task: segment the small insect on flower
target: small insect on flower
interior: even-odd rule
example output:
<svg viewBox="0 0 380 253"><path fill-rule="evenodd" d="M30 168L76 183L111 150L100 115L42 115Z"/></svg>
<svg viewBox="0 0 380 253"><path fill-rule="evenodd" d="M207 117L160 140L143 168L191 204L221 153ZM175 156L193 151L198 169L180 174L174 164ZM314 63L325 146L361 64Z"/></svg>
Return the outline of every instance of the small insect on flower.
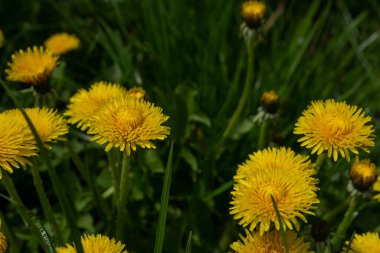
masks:
<svg viewBox="0 0 380 253"><path fill-rule="evenodd" d="M267 232L262 235L257 234L259 233L252 234L246 230L246 237L240 236L240 240L233 243L229 246L234 250L235 253L280 253L285 252L285 248L283 239L281 233L278 231L273 231ZM303 237L297 237L297 234L291 231L286 231L286 237L288 245L289 252L304 253L310 253L314 251L309 251L310 243L304 241Z"/></svg>
<svg viewBox="0 0 380 253"><path fill-rule="evenodd" d="M355 234L351 244L350 241L346 241L342 251L340 252L345 253L375 253L380 252L380 241L379 234L377 233L373 233L369 232L361 235Z"/></svg>
<svg viewBox="0 0 380 253"><path fill-rule="evenodd" d="M370 116L365 116L361 109L356 106L347 105L345 102L338 102L331 99L324 101L314 101L303 113L295 125L294 134L303 135L298 141L307 148L312 149L311 154L316 153L319 155L326 150L329 157L333 156L335 162L338 158L339 153L344 159L350 160L350 151L355 154L358 154L358 147L368 153L368 147L374 147L373 134L374 130L372 125L368 124L371 120Z"/></svg>
<svg viewBox="0 0 380 253"><path fill-rule="evenodd" d="M273 197L286 228L299 230L300 226L298 218L307 223L304 213L313 215L312 209L317 208L313 205L319 203L316 192L318 188L316 185L318 180L313 177L316 172L313 164L309 161L307 156L296 155L292 150L284 148L269 148L253 153L246 162L239 166L235 178L235 183L233 187L230 212L235 218L240 220L238 223L244 227L248 227L252 231L258 226L260 235L269 230L273 223L278 231L280 226L274 205L272 201Z"/></svg>
<svg viewBox="0 0 380 253"><path fill-rule="evenodd" d="M120 242L116 242L115 239L111 239L106 236L98 234L96 235L85 235L81 237L81 241L84 253L127 253L129 252L123 248L126 248L124 244ZM77 251L74 246L70 245L71 244L67 244L63 247L60 247L56 248L57 253L77 253Z"/></svg>
<svg viewBox="0 0 380 253"><path fill-rule="evenodd" d="M44 43L45 47L52 52L56 54L61 55L78 48L80 44L80 40L74 35L69 34L62 32L64 33L60 33L54 34L47 39Z"/></svg>

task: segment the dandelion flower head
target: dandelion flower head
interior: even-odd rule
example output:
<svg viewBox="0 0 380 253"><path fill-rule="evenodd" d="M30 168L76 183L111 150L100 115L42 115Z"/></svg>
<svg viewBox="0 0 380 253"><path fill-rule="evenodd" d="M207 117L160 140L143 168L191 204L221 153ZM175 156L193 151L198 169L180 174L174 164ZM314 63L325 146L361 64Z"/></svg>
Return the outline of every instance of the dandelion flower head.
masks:
<svg viewBox="0 0 380 253"><path fill-rule="evenodd" d="M232 243L230 247L234 250L235 253L285 253L285 248L283 243L283 239L279 231L275 231L267 232L262 235L257 234L252 234L248 231L246 231L246 237L240 236L240 240ZM286 235L288 247L290 253L310 253L313 251L309 251L310 243L304 241L302 237L297 237L296 233L290 231L286 231Z"/></svg>
<svg viewBox="0 0 380 253"><path fill-rule="evenodd" d="M116 242L115 239L111 239L106 236L105 236L99 234L95 235L85 235L81 237L81 241L83 248L84 253L128 253L127 250L124 250L125 245L120 242ZM66 244L65 247L59 247L56 249L57 253L75 253L77 252L74 246L70 245L71 244Z"/></svg>
<svg viewBox="0 0 380 253"><path fill-rule="evenodd" d="M91 139L101 144L107 143L105 150L108 151L113 147L119 148L122 151L126 151L129 156L131 150L136 150L137 145L143 148L155 148L155 145L151 141L156 139L160 140L164 140L170 131L169 127L161 125L169 119L169 117L163 114L161 108L155 106L149 102L129 96L124 96L113 99L108 103L93 117L89 133L94 135Z"/></svg>
<svg viewBox="0 0 380 253"><path fill-rule="evenodd" d="M380 241L379 234L369 232L361 235L355 234L353 239L351 243L348 241L345 242L345 246L341 252L354 253L376 253L380 252Z"/></svg>
<svg viewBox="0 0 380 253"><path fill-rule="evenodd" d="M71 97L69 102L68 109L64 115L69 117L68 122L72 124L76 124L79 129L83 130L87 130L90 126L90 122L93 115L105 104L115 97L122 96L127 94L127 90L118 84L101 81L93 84L92 85L89 90L81 89L73 96Z"/></svg>
<svg viewBox="0 0 380 253"><path fill-rule="evenodd" d="M266 10L266 6L263 2L259 1L254 1L250 0L248 1L244 1L241 7L241 15L244 21L247 25L248 27L252 28L256 28L260 26L264 18L264 17Z"/></svg>
<svg viewBox="0 0 380 253"><path fill-rule="evenodd" d="M33 46L35 47L29 48L25 51L21 50L13 54L11 58L12 60L8 64L9 67L6 71L8 80L12 81L25 83L33 85L37 85L45 83L50 77L58 62L58 57L51 52L46 50L42 47Z"/></svg>
<svg viewBox="0 0 380 253"><path fill-rule="evenodd" d="M352 167L350 171L350 177L353 183L353 184L358 190L363 191L367 190L368 188L372 186L375 182L377 178L377 169L374 163L371 163L370 160L366 159L367 160L361 160L363 161L356 160Z"/></svg>
<svg viewBox="0 0 380 253"><path fill-rule="evenodd" d="M292 150L284 148L270 148L253 153L246 162L240 165L234 178L235 182L232 193L232 197L230 212L235 218L240 220L239 224L245 227L249 227L251 231L258 227L261 235L270 229L272 223L278 231L280 227L271 196L272 196L284 221L284 227L286 228L299 230L300 226L297 218L307 222L304 214L314 214L311 210L317 208L313 205L319 203L316 192L319 188L315 185L319 181L312 176L316 173L313 165L306 156L296 155Z"/></svg>
<svg viewBox="0 0 380 253"><path fill-rule="evenodd" d="M80 40L74 35L69 34L62 32L64 33L60 33L54 34L47 39L44 43L45 47L52 52L59 55L63 54L78 48L80 43Z"/></svg>
<svg viewBox="0 0 380 253"><path fill-rule="evenodd" d="M301 146L306 146L306 148L312 149L311 153L317 153L319 156L322 152L327 151L329 157L333 156L335 162L340 155L350 161L350 151L355 154L358 154L358 147L369 153L368 148L374 146L373 135L374 130L372 125L367 125L371 119L369 116L365 116L361 109L356 106L347 105L345 102L337 102L332 99L324 101L315 101L304 111L302 116L298 120L295 126L294 134L304 135L297 142L301 142Z"/></svg>
<svg viewBox="0 0 380 253"><path fill-rule="evenodd" d="M146 93L145 90L140 87L134 87L130 89L129 89L127 93L128 96L134 96L136 98L141 99L139 98L144 98Z"/></svg>
<svg viewBox="0 0 380 253"><path fill-rule="evenodd" d="M1 113L0 116L0 167L8 172L13 173L13 168L27 167L25 165L31 165L31 162L27 159L32 156L37 155L37 147L32 134L29 129L24 126L24 122L20 120L16 112L12 112L10 113ZM2 178L2 170L0 170L0 178Z"/></svg>

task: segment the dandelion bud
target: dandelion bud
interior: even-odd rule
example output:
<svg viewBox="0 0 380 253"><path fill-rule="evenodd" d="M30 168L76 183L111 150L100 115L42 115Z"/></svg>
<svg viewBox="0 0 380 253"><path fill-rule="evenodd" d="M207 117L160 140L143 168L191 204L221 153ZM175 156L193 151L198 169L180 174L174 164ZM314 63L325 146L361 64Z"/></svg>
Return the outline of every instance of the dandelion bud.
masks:
<svg viewBox="0 0 380 253"><path fill-rule="evenodd" d="M8 250L9 244L7 239L3 233L1 231L0 233L0 253L6 253Z"/></svg>
<svg viewBox="0 0 380 253"><path fill-rule="evenodd" d="M279 107L279 101L278 96L273 90L271 91L265 91L261 97L261 102L262 106L265 110L267 113L274 114L276 113Z"/></svg>
<svg viewBox="0 0 380 253"><path fill-rule="evenodd" d="M127 91L127 95L130 96L134 97L138 99L144 98L146 93L145 90L139 87L134 87L132 88Z"/></svg>
<svg viewBox="0 0 380 253"><path fill-rule="evenodd" d="M256 29L259 28L263 21L264 16L266 11L266 5L263 3L259 1L247 1L242 4L241 9L241 14L244 21L248 27L252 29Z"/></svg>
<svg viewBox="0 0 380 253"><path fill-rule="evenodd" d="M352 181L355 188L360 191L365 191L369 189L375 182L377 178L377 171L376 167L374 163L370 163L370 160L366 160L360 161L357 160L353 165L350 172L350 177Z"/></svg>

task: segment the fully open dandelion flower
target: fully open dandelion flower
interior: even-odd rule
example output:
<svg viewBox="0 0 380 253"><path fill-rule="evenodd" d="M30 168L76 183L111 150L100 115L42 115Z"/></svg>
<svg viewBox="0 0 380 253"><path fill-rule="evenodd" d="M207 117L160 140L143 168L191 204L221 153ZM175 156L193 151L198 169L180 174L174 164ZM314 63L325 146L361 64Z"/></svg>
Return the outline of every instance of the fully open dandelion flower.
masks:
<svg viewBox="0 0 380 253"><path fill-rule="evenodd" d="M327 151L329 157L333 156L335 162L338 158L339 153L344 159L344 156L349 162L350 158L349 151L358 154L357 147L369 153L368 148L374 146L373 135L374 131L372 125L365 125L372 119L368 116L365 116L361 109L356 106L352 106L348 105L344 102L337 102L332 99L324 101L315 101L304 111L302 116L298 120L295 126L294 134L305 135L297 141L301 142L301 146L306 146L306 148L312 149L311 153L317 153L319 156L322 152Z"/></svg>
<svg viewBox="0 0 380 253"><path fill-rule="evenodd" d="M33 85L39 85L45 83L50 77L58 62L58 56L53 55L50 51L46 51L43 47L34 46L33 48L29 48L25 51L21 50L17 52L12 55L12 61L8 63L9 69L6 70L8 80L13 81L25 83Z"/></svg>
<svg viewBox="0 0 380 253"><path fill-rule="evenodd" d="M32 134L29 129L26 128L23 123L18 117L12 113L1 113L0 116L0 167L5 170L11 173L13 172L12 167L17 168L24 167L27 165L31 165L31 163L27 158L31 156L37 155L37 147ZM2 174L0 169L0 178L2 178Z"/></svg>
<svg viewBox="0 0 380 253"><path fill-rule="evenodd" d="M144 148L155 148L155 145L150 141L157 139L164 140L169 133L169 127L161 125L170 118L163 114L161 108L155 106L149 102L129 96L122 96L114 99L105 105L93 118L91 122L91 128L88 133L96 135L90 139L102 144L108 143L105 149L107 152L113 147L117 147L122 151L126 151L129 156L131 149L135 151L137 146Z"/></svg>
<svg viewBox="0 0 380 253"><path fill-rule="evenodd" d="M54 110L49 108L26 108L25 111L32 122L42 142L48 147L49 147L48 143L52 143L58 141L65 140L64 135L68 134L68 127L65 119ZM3 113L8 114L13 114L13 118L17 118L18 121L23 122L24 127L30 130L28 125L26 121L21 112L17 109L7 111Z"/></svg>
<svg viewBox="0 0 380 253"><path fill-rule="evenodd" d="M89 90L81 89L73 96L70 99L69 105L67 110L64 115L69 117L68 122L72 124L76 124L79 129L83 130L87 130L90 126L90 119L104 104L108 102L112 99L116 97L126 95L127 93L126 89L122 87L118 84L101 81L93 84Z"/></svg>
<svg viewBox="0 0 380 253"><path fill-rule="evenodd" d="M355 188L361 191L365 191L372 186L375 182L377 178L377 169L374 163L372 163L367 159L368 160L363 160L361 161L357 160L353 165L350 171L350 177L352 181Z"/></svg>
<svg viewBox="0 0 380 253"><path fill-rule="evenodd" d="M235 178L235 182L232 193L233 198L231 204L230 213L233 214L235 219L240 219L239 224L245 227L248 226L251 231L258 227L261 235L270 229L272 223L278 231L280 227L271 196L274 198L280 214L283 219L285 228L293 229L293 225L298 231L300 226L297 217L306 222L305 214L313 214L312 209L317 208L313 205L319 202L316 193L318 189L316 185L318 180L313 177L315 173L314 165L307 160L308 158L304 156L296 155L292 150L284 148L268 148L268 149L254 153L250 156L249 160L239 167Z"/></svg>
<svg viewBox="0 0 380 253"><path fill-rule="evenodd" d="M62 32L64 33L60 33L54 34L47 39L44 43L45 47L52 52L60 55L68 52L78 48L80 43L80 40L74 35L69 34Z"/></svg>
<svg viewBox="0 0 380 253"><path fill-rule="evenodd" d="M115 239L110 239L106 236L104 236L99 234L97 235L85 235L81 237L81 242L83 247L84 253L127 253L127 250L124 250L125 245L120 242L116 242ZM59 247L56 249L57 253L75 253L77 252L74 246L71 245L67 243L65 247Z"/></svg>
<svg viewBox="0 0 380 253"><path fill-rule="evenodd" d="M355 234L353 239L351 243L348 241L345 242L345 246L341 252L356 253L376 253L380 252L380 241L379 234L375 233L371 233L369 232L362 235L356 234Z"/></svg>
<svg viewBox="0 0 380 253"><path fill-rule="evenodd" d="M279 231L275 231L267 232L262 235L256 234L252 235L249 231L246 231L246 237L240 236L240 240L232 243L230 247L237 253L281 253L285 252L285 248L281 234ZM287 230L286 235L289 252L292 253L308 253L313 251L309 251L310 243L304 241L302 237L297 237L296 233Z"/></svg>

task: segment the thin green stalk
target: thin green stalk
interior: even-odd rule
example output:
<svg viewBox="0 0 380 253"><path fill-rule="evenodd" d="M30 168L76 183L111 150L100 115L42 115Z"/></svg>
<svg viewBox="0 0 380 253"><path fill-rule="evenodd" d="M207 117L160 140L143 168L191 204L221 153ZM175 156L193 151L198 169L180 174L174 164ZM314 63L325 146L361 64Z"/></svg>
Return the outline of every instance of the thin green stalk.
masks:
<svg viewBox="0 0 380 253"><path fill-rule="evenodd" d="M325 160L327 155L324 153L322 154L320 154L317 159L315 163L315 169L318 170L321 168Z"/></svg>
<svg viewBox="0 0 380 253"><path fill-rule="evenodd" d="M267 127L267 124L269 124L265 121L264 120L261 124L259 133L258 144L257 149L260 150L264 148L266 144Z"/></svg>
<svg viewBox="0 0 380 253"><path fill-rule="evenodd" d="M115 163L113 153L111 149L108 153L107 151L108 160L111 173L112 177L114 192L113 196L114 206L117 206L117 204L119 197L120 178L119 172L117 166L115 166Z"/></svg>
<svg viewBox="0 0 380 253"><path fill-rule="evenodd" d="M83 253L83 247L82 247L80 234L75 220L75 216L73 211L72 206L66 197L64 189L56 172L48 156L48 153L35 128L33 124L23 108L22 108L17 100L13 95L11 91L3 80L0 77L0 83L3 87L10 98L11 98L15 105L20 111L27 122L28 125L31 130L39 148L40 153L40 157L47 166L48 173L52 181L54 190L56 192L59 202L68 221L72 234L74 242L76 248L78 253Z"/></svg>
<svg viewBox="0 0 380 253"><path fill-rule="evenodd" d="M120 240L124 240L125 230L125 226L127 213L127 209L128 185L130 170L130 161L131 159L129 155L125 152L123 154L123 161L122 163L121 174L119 192L119 197L117 205L116 233L116 237Z"/></svg>
<svg viewBox="0 0 380 253"><path fill-rule="evenodd" d="M156 230L156 236L154 249L154 253L162 253L165 233L165 229L166 221L168 206L170 192L171 178L172 174L173 154L173 144L172 142L171 146L167 163L166 171L165 172L164 181L161 199L161 205L159 213L157 229Z"/></svg>
<svg viewBox="0 0 380 253"><path fill-rule="evenodd" d="M43 183L40 175L39 170L36 165L36 161L34 161L32 167L31 165L32 175L33 179L40 202L45 216L47 220L52 226L54 232L56 236L57 243L60 245L63 245L64 241L60 230L54 217L54 213L47 196L43 186Z"/></svg>
<svg viewBox="0 0 380 253"><path fill-rule="evenodd" d="M33 234L35 234L39 239L45 251L49 253L55 253L55 248L47 232L39 220L35 217L33 217L32 213L26 208L19 195L14 185L12 180L9 176L8 173L3 171L2 174L3 178L1 180L12 200L13 204L15 204L16 210L23 220L27 228L29 228Z"/></svg>
<svg viewBox="0 0 380 253"><path fill-rule="evenodd" d="M192 231L190 231L189 234L187 242L186 247L185 253L191 253L192 239Z"/></svg>
<svg viewBox="0 0 380 253"><path fill-rule="evenodd" d="M289 253L289 249L286 234L283 225L283 223L282 218L280 214L276 203L274 199L273 195L271 195L271 199L274 206L277 218L279 222L280 228L281 233L284 244L285 250L286 253Z"/></svg>
<svg viewBox="0 0 380 253"><path fill-rule="evenodd" d="M337 229L336 233L331 242L335 250L338 250L341 245L342 240L345 236L348 228L357 214L356 209L357 200L356 197L352 197L348 208L342 221L339 225Z"/></svg>

